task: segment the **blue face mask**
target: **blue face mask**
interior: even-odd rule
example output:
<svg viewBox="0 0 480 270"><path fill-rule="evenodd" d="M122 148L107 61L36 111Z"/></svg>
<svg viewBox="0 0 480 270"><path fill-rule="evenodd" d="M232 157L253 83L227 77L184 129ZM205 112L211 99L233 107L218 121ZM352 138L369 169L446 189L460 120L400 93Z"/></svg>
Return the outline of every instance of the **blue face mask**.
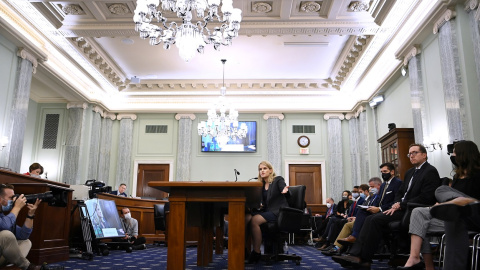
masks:
<svg viewBox="0 0 480 270"><path fill-rule="evenodd" d="M366 195L364 193L360 193L360 197L362 198L366 198Z"/></svg>
<svg viewBox="0 0 480 270"><path fill-rule="evenodd" d="M8 200L8 202L7 206L3 206L2 204L2 211L7 212L11 211L13 208L13 204L14 206L13 200Z"/></svg>
<svg viewBox="0 0 480 270"><path fill-rule="evenodd" d="M378 189L376 188L371 188L370 192L371 194L376 195L378 193Z"/></svg>

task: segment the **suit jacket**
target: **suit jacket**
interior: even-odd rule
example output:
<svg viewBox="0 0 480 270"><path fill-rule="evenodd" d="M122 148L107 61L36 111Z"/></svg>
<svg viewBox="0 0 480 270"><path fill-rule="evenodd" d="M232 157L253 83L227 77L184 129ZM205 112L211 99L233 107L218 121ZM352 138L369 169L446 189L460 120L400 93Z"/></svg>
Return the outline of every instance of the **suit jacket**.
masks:
<svg viewBox="0 0 480 270"><path fill-rule="evenodd" d="M364 203L365 199L360 197L356 202L354 201L351 205L348 211L347 216L350 217L355 217L357 212L359 208L358 206L362 205Z"/></svg>
<svg viewBox="0 0 480 270"><path fill-rule="evenodd" d="M378 199L376 206L380 206L383 212L384 211L390 209L393 204L395 200L396 195L400 188L402 184L402 182L399 178L395 177L391 179L389 184L383 196L383 200L381 200L382 195L386 184L385 182L381 184L380 190L378 194L377 200ZM380 199L381 201L381 206L380 203Z"/></svg>
<svg viewBox="0 0 480 270"><path fill-rule="evenodd" d="M121 196L128 197L126 193L125 192L120 194L118 194L118 190L117 190L110 192L110 194L117 195L117 196Z"/></svg>
<svg viewBox="0 0 480 270"><path fill-rule="evenodd" d="M415 170L415 166L406 172L404 181L396 195L395 202L400 202L401 209L405 210L409 202L427 205L432 205L436 202L435 193L436 188L441 185L441 180L438 172L436 168L431 165L427 162L425 162L422 167L418 170L413 179L413 181L409 191L408 192L403 201L402 200L407 190Z"/></svg>
<svg viewBox="0 0 480 270"><path fill-rule="evenodd" d="M337 215L336 214L337 210L337 206L335 203L329 208L327 208L327 210L325 214L324 218L327 218L327 216L330 210L331 210L331 215L330 213L329 217Z"/></svg>
<svg viewBox="0 0 480 270"><path fill-rule="evenodd" d="M278 215L281 207L287 207L289 206L286 198L290 196L290 191L285 194L281 193L286 186L285 179L281 176L276 176L273 181L274 182L270 183L269 188L267 192L267 202L266 204L268 208L268 211L272 212L276 215Z"/></svg>

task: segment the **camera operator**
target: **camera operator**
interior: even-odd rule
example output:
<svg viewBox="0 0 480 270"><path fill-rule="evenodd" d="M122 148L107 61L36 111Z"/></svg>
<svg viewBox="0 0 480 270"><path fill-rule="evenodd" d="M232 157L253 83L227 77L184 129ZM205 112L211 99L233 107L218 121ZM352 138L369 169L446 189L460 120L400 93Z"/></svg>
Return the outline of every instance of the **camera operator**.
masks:
<svg viewBox="0 0 480 270"><path fill-rule="evenodd" d="M43 266L34 265L29 262L26 257L32 245L30 240L28 240L33 228L33 220L35 216L35 212L41 200L37 199L34 205L26 202L27 200L23 194L17 197L15 195L13 186L9 184L0 184L0 197L2 209L0 213L0 255L4 257L6 261L14 264L22 269L42 269ZM26 206L28 209L27 217L22 227L16 225L16 220L21 209ZM10 212L6 215L2 212Z"/></svg>
<svg viewBox="0 0 480 270"><path fill-rule="evenodd" d="M122 210L122 220L125 230L126 237L124 239L131 243L132 243L132 248L135 250L139 250L146 249L146 244L145 246L146 241L145 237L138 237L138 221L135 219L131 217L131 214L129 209L125 207Z"/></svg>

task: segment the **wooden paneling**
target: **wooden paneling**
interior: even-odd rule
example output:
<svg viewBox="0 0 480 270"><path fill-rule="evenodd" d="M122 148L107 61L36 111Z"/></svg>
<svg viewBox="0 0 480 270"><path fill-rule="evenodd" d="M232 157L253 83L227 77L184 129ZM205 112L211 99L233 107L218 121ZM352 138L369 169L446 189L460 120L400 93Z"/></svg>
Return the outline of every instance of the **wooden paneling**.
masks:
<svg viewBox="0 0 480 270"><path fill-rule="evenodd" d="M63 207L49 206L47 202L42 202L37 209L35 215L33 231L29 239L32 241L32 247L27 257L32 263L39 264L46 262L51 263L68 260L69 258L69 245L70 215L70 207L67 207L71 204L72 196L72 191L68 185L61 183L23 175L7 171L0 170L0 183L6 183L13 184L17 194L36 194L54 190L59 191L64 191L67 199L67 206ZM21 227L24 223L27 211L26 206L20 213L17 219L17 224Z"/></svg>
<svg viewBox="0 0 480 270"><path fill-rule="evenodd" d="M311 208L313 214L320 213L324 212L326 208L322 206L323 196L322 191L321 164L291 164L289 167L289 177L291 186L298 185L304 185L308 188L306 188L305 200L308 208Z"/></svg>
<svg viewBox="0 0 480 270"><path fill-rule="evenodd" d="M169 164L138 164L137 187L136 197L150 197L155 198L159 200L168 197L166 193L148 186L149 181L169 181L169 171L170 169Z"/></svg>
<svg viewBox="0 0 480 270"><path fill-rule="evenodd" d="M396 175L402 180L404 179L405 173L412 165L407 155L409 150L409 146L415 142L414 136L414 132L413 128L396 128L391 130L377 141L381 144L382 159L382 163L388 162L393 163L396 167Z"/></svg>

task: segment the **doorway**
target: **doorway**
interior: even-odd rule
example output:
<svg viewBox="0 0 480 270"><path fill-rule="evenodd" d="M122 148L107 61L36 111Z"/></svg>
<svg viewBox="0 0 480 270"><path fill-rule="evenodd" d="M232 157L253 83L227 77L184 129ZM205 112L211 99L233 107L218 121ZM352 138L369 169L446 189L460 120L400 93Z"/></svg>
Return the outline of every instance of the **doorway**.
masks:
<svg viewBox="0 0 480 270"><path fill-rule="evenodd" d="M164 192L154 188L148 186L148 183L152 181L169 181L170 173L170 164L138 164L138 168L136 190L136 196L141 197L147 199L153 199L160 200L169 196Z"/></svg>
<svg viewBox="0 0 480 270"><path fill-rule="evenodd" d="M307 204L307 207L311 209L312 214L320 213L324 212L325 206L321 204L323 204L326 199L324 194L326 189L323 182L324 176L324 168L323 164L319 163L315 164L295 164L289 163L287 169L288 167L288 175L289 185L293 186L296 185L304 185L308 188L306 188L305 200Z"/></svg>

